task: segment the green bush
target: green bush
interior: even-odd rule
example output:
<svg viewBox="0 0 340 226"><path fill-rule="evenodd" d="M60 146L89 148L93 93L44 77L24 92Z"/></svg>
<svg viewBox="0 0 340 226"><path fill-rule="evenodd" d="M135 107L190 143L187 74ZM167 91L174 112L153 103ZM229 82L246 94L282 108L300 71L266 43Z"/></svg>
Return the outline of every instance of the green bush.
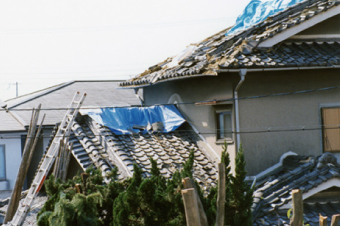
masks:
<svg viewBox="0 0 340 226"><path fill-rule="evenodd" d="M185 212L181 192L183 188L182 180L186 177L193 178L194 152L191 152L188 160L185 162L181 171L177 171L173 174L171 179L165 179L161 174L157 166L157 162L150 157L151 165L151 177L147 178L143 178L141 169L135 164L133 177L122 181L116 180L117 174L116 167L109 175L110 183L105 184L100 170L89 168L86 172L86 176L82 178L78 175L66 183L63 183L52 175L45 182L45 186L49 199L37 216L39 226L60 225L92 225L99 226L103 225L122 226L186 226ZM230 175L230 159L225 146L222 154L221 161L225 163L227 176L226 185L226 206L225 225L246 225L242 222L251 222L251 216L250 207L252 203L252 191L244 181L246 172L244 170L245 163L242 148L239 152L236 159L236 169L235 176ZM209 225L215 225L216 211L217 187L212 187L204 196L202 191L196 182L198 193L206 213ZM82 193L77 193L76 185L81 188Z"/></svg>

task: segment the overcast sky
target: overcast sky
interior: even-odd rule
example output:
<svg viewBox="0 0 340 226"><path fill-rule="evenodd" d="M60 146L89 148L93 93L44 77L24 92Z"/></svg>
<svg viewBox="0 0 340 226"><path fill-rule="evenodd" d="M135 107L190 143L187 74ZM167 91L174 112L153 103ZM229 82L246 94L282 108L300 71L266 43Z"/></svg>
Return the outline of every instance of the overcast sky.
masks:
<svg viewBox="0 0 340 226"><path fill-rule="evenodd" d="M15 96L15 83L18 82L19 95L48 87L60 83L73 80L114 79L127 79L145 70L149 67L179 53L191 43L195 43L221 30L233 25L238 15L242 13L249 0L240 0L236 1L226 0L126 0L122 1L114 0L107 1L71 0L45 1L12 1L8 0L0 2L0 74L1 78L0 91L0 99L5 100Z"/></svg>

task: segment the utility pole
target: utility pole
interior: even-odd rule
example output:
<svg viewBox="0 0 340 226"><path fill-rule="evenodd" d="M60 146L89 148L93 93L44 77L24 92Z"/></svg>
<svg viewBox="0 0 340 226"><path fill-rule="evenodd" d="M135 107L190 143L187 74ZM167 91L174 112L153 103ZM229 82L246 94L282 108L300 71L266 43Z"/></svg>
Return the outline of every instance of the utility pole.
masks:
<svg viewBox="0 0 340 226"><path fill-rule="evenodd" d="M8 83L8 88L7 89L11 88L12 85L15 85L16 91L16 97L18 97L18 84L20 83L16 82L14 83Z"/></svg>
<svg viewBox="0 0 340 226"><path fill-rule="evenodd" d="M18 82L16 82L16 97L18 97Z"/></svg>

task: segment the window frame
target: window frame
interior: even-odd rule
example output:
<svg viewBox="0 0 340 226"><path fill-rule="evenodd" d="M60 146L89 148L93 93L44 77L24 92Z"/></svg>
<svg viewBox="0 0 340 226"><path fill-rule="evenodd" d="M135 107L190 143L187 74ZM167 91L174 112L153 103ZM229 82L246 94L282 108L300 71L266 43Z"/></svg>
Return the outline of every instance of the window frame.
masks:
<svg viewBox="0 0 340 226"><path fill-rule="evenodd" d="M235 128L234 123L234 117L233 104L226 104L222 105L218 105L214 106L215 119L216 125L216 144L224 144L224 142L230 143L228 144L234 143L235 138L234 129ZM229 137L222 137L222 133L220 130L221 125L220 116L224 114L226 114L230 115L230 124L231 132L230 130L231 136Z"/></svg>
<svg viewBox="0 0 340 226"><path fill-rule="evenodd" d="M4 177L0 177L0 181L4 181L7 180L7 176L6 165L6 149L5 144L0 144L0 147L4 147L3 148L3 152L4 164L3 169L4 167ZM1 148L0 149L0 159L1 157Z"/></svg>

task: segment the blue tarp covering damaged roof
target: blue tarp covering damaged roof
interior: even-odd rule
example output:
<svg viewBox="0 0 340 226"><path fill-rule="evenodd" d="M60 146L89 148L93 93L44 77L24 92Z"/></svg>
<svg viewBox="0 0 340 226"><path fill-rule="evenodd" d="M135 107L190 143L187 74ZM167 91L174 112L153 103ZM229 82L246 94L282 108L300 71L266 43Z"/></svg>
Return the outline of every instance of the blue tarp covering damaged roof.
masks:
<svg viewBox="0 0 340 226"><path fill-rule="evenodd" d="M158 122L162 122L164 127L162 132L166 132L165 133L173 131L185 122L185 120L178 110L174 105L168 105L164 106L139 107L113 108L102 108L93 112L89 111L87 113L90 117L102 125L106 126L114 133L118 135L136 133L141 132L146 134L147 130L136 129L136 127L141 127L150 128L152 124Z"/></svg>
<svg viewBox="0 0 340 226"><path fill-rule="evenodd" d="M228 31L226 35L230 35L234 33L242 30L252 26L253 25L259 22L263 21L270 16L271 16L285 9L298 3L304 1L302 0L251 0L249 4L246 7L243 12L236 20L236 24Z"/></svg>

